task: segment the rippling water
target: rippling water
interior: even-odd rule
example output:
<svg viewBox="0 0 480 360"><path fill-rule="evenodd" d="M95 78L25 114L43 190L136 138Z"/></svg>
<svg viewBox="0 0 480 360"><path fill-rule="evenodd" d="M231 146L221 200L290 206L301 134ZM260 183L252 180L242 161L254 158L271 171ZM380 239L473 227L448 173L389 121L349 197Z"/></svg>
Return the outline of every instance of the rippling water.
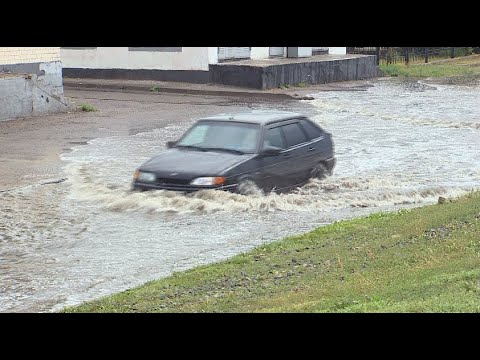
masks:
<svg viewBox="0 0 480 360"><path fill-rule="evenodd" d="M186 195L162 191L135 193L129 191L133 172L142 162L163 149L166 141L176 139L189 126L188 122L136 135L96 139L62 156L65 182L38 184L0 194L0 209L2 216L0 223L0 311L50 311L122 290L197 265L223 259L261 244L338 220L367 214L376 211L415 206L436 202L439 196L452 197L480 187L479 133L480 127L480 88L430 85L419 82L405 83L379 80L366 91L334 91L315 94L313 119L334 135L338 165L333 176L321 181L313 181L290 194L246 196L208 190Z"/></svg>

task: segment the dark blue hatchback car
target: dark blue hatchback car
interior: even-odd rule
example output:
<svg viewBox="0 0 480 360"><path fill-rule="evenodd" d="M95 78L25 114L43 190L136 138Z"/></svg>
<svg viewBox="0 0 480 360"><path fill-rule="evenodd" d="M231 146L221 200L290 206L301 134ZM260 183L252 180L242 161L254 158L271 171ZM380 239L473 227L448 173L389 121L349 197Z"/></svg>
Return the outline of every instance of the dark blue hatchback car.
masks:
<svg viewBox="0 0 480 360"><path fill-rule="evenodd" d="M178 141L167 143L168 149L147 161L136 170L133 183L133 190L147 190L158 189L189 192L205 189L229 190L245 194L249 192L253 185L267 192L272 191L282 192L303 185L311 178L321 178L331 174L335 165L334 146L331 135L302 114L268 110L260 110L234 114L224 114L198 120Z"/></svg>

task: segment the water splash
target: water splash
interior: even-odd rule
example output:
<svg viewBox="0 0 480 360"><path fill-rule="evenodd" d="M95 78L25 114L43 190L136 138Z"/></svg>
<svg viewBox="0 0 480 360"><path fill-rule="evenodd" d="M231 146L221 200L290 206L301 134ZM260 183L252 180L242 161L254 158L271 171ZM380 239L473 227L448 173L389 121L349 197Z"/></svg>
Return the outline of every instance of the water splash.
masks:
<svg viewBox="0 0 480 360"><path fill-rule="evenodd" d="M119 136L93 140L62 156L66 166L59 178L67 181L33 185L0 193L0 261L0 311L47 311L123 290L150 280L198 265L220 260L262 244L334 221L367 214L437 202L439 196L450 198L478 188L480 183L479 126L480 122L479 89L436 85L436 89L418 85L405 86L391 81L379 81L365 91L338 91L315 94L313 119L333 135L338 159L334 175L323 180L314 180L288 194L253 194L247 196L225 192L208 190L186 195L163 191L132 193L130 187L134 170L144 161L165 148L166 141L177 139L193 121L129 136Z"/></svg>

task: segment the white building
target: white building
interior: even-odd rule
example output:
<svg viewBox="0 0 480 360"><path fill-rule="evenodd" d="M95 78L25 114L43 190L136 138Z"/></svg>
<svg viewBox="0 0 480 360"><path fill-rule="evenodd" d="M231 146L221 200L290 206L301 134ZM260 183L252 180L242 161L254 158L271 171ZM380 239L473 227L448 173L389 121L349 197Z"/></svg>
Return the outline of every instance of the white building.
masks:
<svg viewBox="0 0 480 360"><path fill-rule="evenodd" d="M66 102L63 91L62 66L60 60L60 47L0 47L0 120L36 115L68 110L69 106Z"/></svg>
<svg viewBox="0 0 480 360"><path fill-rule="evenodd" d="M247 59L257 60L282 57L290 57L294 58L307 57L318 54L332 54L337 55L346 54L346 47L295 47L291 48L283 47L89 47L63 47L60 51L64 69L64 77L84 77L138 79L148 79L172 81L180 81L204 83L208 82L210 65L232 60Z"/></svg>

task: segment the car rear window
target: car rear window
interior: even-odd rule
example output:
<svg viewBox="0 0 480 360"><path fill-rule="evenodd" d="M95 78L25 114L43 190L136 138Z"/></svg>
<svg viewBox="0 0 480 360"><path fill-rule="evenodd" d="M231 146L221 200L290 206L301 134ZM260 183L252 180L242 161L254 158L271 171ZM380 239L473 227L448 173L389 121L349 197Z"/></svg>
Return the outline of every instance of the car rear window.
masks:
<svg viewBox="0 0 480 360"><path fill-rule="evenodd" d="M308 140L304 132L300 127L301 126L297 123L291 123L293 124L284 125L281 127L283 131L286 140L287 146L287 147L291 147L308 141Z"/></svg>
<svg viewBox="0 0 480 360"><path fill-rule="evenodd" d="M314 124L309 120L305 119L301 119L301 124L303 128L307 134L309 138L310 139L314 139L319 137L322 136L323 132L319 127Z"/></svg>

